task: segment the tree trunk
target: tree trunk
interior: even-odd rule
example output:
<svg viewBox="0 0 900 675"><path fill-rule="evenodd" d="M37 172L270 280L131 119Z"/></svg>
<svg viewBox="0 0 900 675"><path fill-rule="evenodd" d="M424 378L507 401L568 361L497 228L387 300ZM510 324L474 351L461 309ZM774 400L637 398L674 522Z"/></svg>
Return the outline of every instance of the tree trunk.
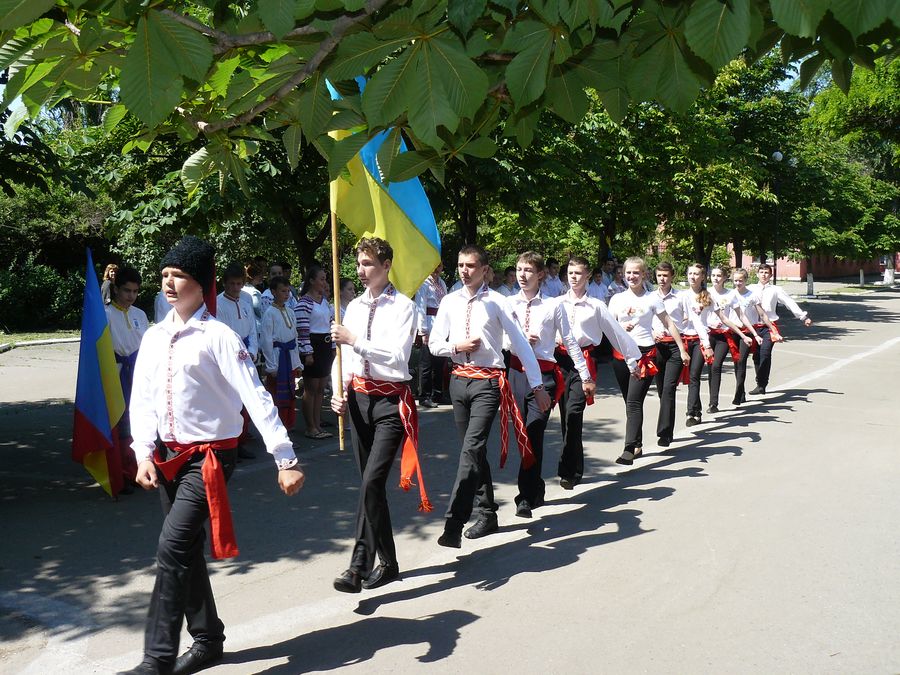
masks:
<svg viewBox="0 0 900 675"><path fill-rule="evenodd" d="M711 254L707 252L712 250L712 242L707 240L706 234L701 230L695 230L692 236L694 262L699 263L705 267L708 271L709 265Z"/></svg>
<svg viewBox="0 0 900 675"><path fill-rule="evenodd" d="M613 240L616 232L616 223L614 218L610 216L602 221L602 229L598 236L597 261L598 266L601 266L603 262L609 258L611 250L610 242Z"/></svg>
<svg viewBox="0 0 900 675"><path fill-rule="evenodd" d="M700 262L704 265L708 276L711 270L711 259L712 253L715 245L715 241L711 236L707 242L703 254L703 258Z"/></svg>
<svg viewBox="0 0 900 675"><path fill-rule="evenodd" d="M477 207L477 191L475 187L469 184L464 184L460 193L460 200L457 224L462 240L464 244L477 244L477 224L478 220Z"/></svg>
<svg viewBox="0 0 900 675"><path fill-rule="evenodd" d="M738 268L743 266L743 257L744 253L743 240L736 238L733 239L732 246L735 262L734 267Z"/></svg>
<svg viewBox="0 0 900 675"><path fill-rule="evenodd" d="M291 235L304 277L310 266L315 263L325 264L329 261L317 261L315 256L318 250L329 236L330 232L329 222L327 216L323 221L319 222L318 218L305 218L291 208L285 207L282 211L282 218Z"/></svg>

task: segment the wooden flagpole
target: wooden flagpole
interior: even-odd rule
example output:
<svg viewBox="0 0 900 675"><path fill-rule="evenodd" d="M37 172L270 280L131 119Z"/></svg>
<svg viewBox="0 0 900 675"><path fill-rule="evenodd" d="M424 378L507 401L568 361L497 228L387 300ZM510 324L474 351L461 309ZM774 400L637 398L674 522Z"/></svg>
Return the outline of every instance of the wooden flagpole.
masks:
<svg viewBox="0 0 900 675"><path fill-rule="evenodd" d="M332 255L334 308L335 314L334 320L337 325L341 326L340 281L340 274L338 252L338 230L336 213L333 209L330 214L331 220L331 241ZM340 387L340 393L344 397L342 366L342 350L340 344L336 348L337 380L337 387ZM339 448L342 453L345 449L345 436L344 415L338 415Z"/></svg>

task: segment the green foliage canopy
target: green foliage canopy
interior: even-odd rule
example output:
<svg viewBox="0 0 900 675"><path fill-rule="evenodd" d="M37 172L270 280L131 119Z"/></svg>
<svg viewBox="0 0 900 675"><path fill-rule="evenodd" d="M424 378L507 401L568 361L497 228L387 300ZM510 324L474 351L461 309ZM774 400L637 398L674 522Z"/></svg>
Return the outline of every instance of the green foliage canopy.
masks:
<svg viewBox="0 0 900 675"><path fill-rule="evenodd" d="M885 0L532 0L239 0L0 0L0 68L10 72L0 109L19 96L30 117L66 98L107 102L106 125L112 129L129 112L145 127L135 141L144 149L165 133L187 143L204 140L183 166L182 179L190 192L211 172L234 176L245 191L244 173L260 142L281 142L294 168L303 142L312 144L327 158L330 176L335 178L366 137L362 134L336 142L327 133L339 129L376 131L396 126L412 139L415 149L402 163L381 157L393 180L428 168L441 180L449 158L490 156L495 150L494 132L499 129L527 147L544 109L572 124L582 118L589 106L586 90L595 90L614 121L623 119L631 102L655 101L675 111L686 111L719 69L743 51L758 57L778 42L786 60L806 59L801 77L809 80L824 63L829 63L836 82L846 90L854 62L871 67L877 55L894 51L900 22L898 3ZM341 90L344 99L332 102L326 87L326 78ZM360 74L370 79L363 95L351 80Z"/></svg>

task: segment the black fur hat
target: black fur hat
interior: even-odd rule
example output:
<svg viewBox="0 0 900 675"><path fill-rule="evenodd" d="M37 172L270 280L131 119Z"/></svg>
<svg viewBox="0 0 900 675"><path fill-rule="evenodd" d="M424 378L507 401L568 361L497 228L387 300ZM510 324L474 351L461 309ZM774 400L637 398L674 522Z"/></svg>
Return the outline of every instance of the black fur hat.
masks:
<svg viewBox="0 0 900 675"><path fill-rule="evenodd" d="M214 248L208 243L192 235L185 235L162 259L160 263L160 271L167 267L177 268L193 277L203 288L204 295L208 294L215 286L215 275Z"/></svg>

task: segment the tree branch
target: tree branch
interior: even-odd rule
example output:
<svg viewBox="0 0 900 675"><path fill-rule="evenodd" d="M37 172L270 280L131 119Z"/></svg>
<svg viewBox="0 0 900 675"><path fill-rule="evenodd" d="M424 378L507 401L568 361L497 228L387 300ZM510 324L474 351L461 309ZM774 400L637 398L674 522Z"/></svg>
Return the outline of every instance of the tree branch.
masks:
<svg viewBox="0 0 900 675"><path fill-rule="evenodd" d="M216 44L213 49L215 55L219 55L237 47L265 44L300 37L313 35L324 32L322 29L310 25L300 26L288 32L280 39L272 33L267 31L234 35L215 29L192 18L169 9L165 9L160 11L174 20L214 40Z"/></svg>
<svg viewBox="0 0 900 675"><path fill-rule="evenodd" d="M248 123L287 96L317 70L321 64L336 48L344 34L353 26L367 19L390 1L388 0L369 0L365 9L358 13L341 17L336 20L332 28L331 35L322 41L317 51L303 67L273 94L246 112L232 118L209 123L201 121L196 124L202 133L209 135L217 131L244 125Z"/></svg>

